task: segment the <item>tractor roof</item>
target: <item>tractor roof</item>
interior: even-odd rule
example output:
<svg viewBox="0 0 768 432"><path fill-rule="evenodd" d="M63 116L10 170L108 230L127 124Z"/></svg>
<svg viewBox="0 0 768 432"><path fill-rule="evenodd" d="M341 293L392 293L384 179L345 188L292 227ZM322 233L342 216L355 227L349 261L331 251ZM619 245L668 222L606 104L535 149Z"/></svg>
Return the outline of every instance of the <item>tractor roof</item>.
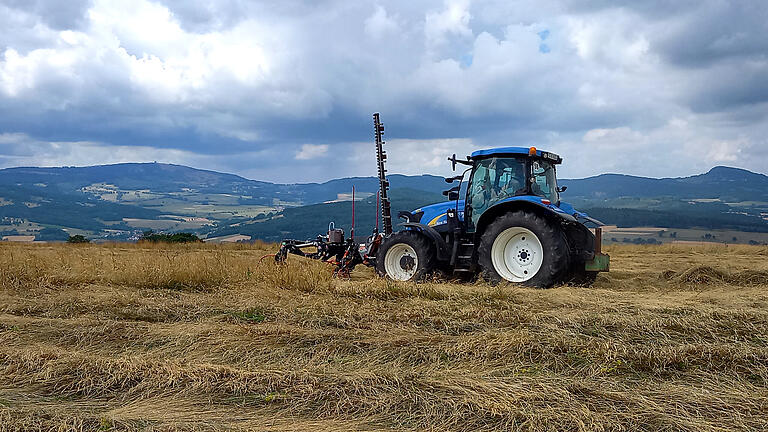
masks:
<svg viewBox="0 0 768 432"><path fill-rule="evenodd" d="M470 159L482 159L490 157L507 156L513 155L514 156L533 156L533 152L535 152L535 156L546 159L553 163L558 164L562 162L562 158L558 155L545 151L539 150L534 147L500 147L498 148L485 149L476 151L471 154Z"/></svg>

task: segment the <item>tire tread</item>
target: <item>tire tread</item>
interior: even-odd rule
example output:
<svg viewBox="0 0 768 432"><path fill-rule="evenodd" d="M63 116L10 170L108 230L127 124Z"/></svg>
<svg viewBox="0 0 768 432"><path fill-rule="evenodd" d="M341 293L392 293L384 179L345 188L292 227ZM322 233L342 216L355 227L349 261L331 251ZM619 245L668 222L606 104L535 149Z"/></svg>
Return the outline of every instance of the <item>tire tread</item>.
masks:
<svg viewBox="0 0 768 432"><path fill-rule="evenodd" d="M526 285L541 288L548 288L565 280L570 266L570 252L565 234L560 228L535 213L520 211L513 211L499 217L489 225L481 237L478 253L478 260L483 277L492 283L498 283L504 280L494 268L491 258L491 250L494 240L503 230L515 226L521 226L531 230L539 238L544 250L544 259L541 268L534 277L522 283Z"/></svg>
<svg viewBox="0 0 768 432"><path fill-rule="evenodd" d="M384 264L386 254L393 245L400 243L405 243L411 246L416 252L419 261L417 272L411 280L423 280L430 276L435 270L437 266L437 258L434 244L422 234L415 231L400 231L389 236L384 241L379 249L376 264L376 271L379 276L388 278Z"/></svg>

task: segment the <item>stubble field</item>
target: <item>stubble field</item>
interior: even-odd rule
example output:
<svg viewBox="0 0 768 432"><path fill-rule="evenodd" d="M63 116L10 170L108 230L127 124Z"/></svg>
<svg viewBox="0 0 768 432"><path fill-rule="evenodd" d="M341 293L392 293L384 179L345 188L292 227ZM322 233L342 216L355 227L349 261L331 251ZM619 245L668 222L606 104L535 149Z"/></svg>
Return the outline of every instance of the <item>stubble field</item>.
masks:
<svg viewBox="0 0 768 432"><path fill-rule="evenodd" d="M547 290L438 281L421 284L390 283L365 270L354 272L352 280L332 280L328 266L291 257L286 267L258 261L272 246L32 245L0 244L0 430L528 430L671 430L707 431L768 430L768 248L743 246L611 246L612 273L601 274L593 288L559 287Z"/></svg>

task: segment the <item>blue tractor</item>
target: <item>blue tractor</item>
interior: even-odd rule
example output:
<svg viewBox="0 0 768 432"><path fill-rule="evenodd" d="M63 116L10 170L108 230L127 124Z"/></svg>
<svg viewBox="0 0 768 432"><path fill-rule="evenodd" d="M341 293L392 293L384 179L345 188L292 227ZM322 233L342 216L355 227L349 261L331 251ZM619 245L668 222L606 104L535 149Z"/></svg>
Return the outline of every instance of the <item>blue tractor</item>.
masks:
<svg viewBox="0 0 768 432"><path fill-rule="evenodd" d="M449 158L455 171L457 164L469 166L462 174L445 180L458 185L444 192L450 201L422 207L411 212L400 212L402 230L385 236L376 252L375 266L379 275L396 280L420 280L437 271L458 275L473 276L479 274L491 282L505 281L544 288L560 283L592 284L598 272L609 270L609 256L601 253L601 223L561 200L560 195L566 188L557 186L556 167L563 159L558 155L531 147L501 147L474 152L464 160ZM594 234L586 225L596 225ZM467 173L468 181L463 185Z"/></svg>
<svg viewBox="0 0 768 432"><path fill-rule="evenodd" d="M459 183L444 192L449 201L399 213L402 229L394 233L388 194L389 183L386 177L383 126L377 112L373 115L377 156L380 206L383 231L379 231L378 219L374 233L361 245L355 241L354 230L347 239L341 229L329 228L328 234L306 241L284 239L274 260L281 263L291 254L324 261L336 265L335 275L346 276L359 264L375 267L378 275L399 281L417 281L437 272L470 278L480 274L491 282L505 281L545 288L558 283L592 284L598 272L609 270L609 256L601 253L601 223L560 200L560 195L566 188L557 186L556 166L562 162L561 156L531 147L504 147L477 151L463 160L450 158L455 172L457 164L468 166L460 175L445 179L449 184ZM595 225L594 234L586 225Z"/></svg>

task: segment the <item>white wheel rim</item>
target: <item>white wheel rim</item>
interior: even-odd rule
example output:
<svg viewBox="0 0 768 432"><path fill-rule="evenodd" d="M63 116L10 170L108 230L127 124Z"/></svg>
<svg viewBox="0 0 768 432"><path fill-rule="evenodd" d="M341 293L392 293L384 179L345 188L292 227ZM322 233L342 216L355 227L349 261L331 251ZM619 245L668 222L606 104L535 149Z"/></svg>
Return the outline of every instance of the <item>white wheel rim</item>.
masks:
<svg viewBox="0 0 768 432"><path fill-rule="evenodd" d="M543 248L537 236L528 229L521 227L511 227L499 234L494 241L491 250L492 264L499 275L506 280L512 282L524 282L534 277L541 268L543 261Z"/></svg>
<svg viewBox="0 0 768 432"><path fill-rule="evenodd" d="M416 273L418 266L418 258L415 250L410 245L403 243L398 243L389 248L384 259L384 265L386 273L391 279L404 281L411 279Z"/></svg>

